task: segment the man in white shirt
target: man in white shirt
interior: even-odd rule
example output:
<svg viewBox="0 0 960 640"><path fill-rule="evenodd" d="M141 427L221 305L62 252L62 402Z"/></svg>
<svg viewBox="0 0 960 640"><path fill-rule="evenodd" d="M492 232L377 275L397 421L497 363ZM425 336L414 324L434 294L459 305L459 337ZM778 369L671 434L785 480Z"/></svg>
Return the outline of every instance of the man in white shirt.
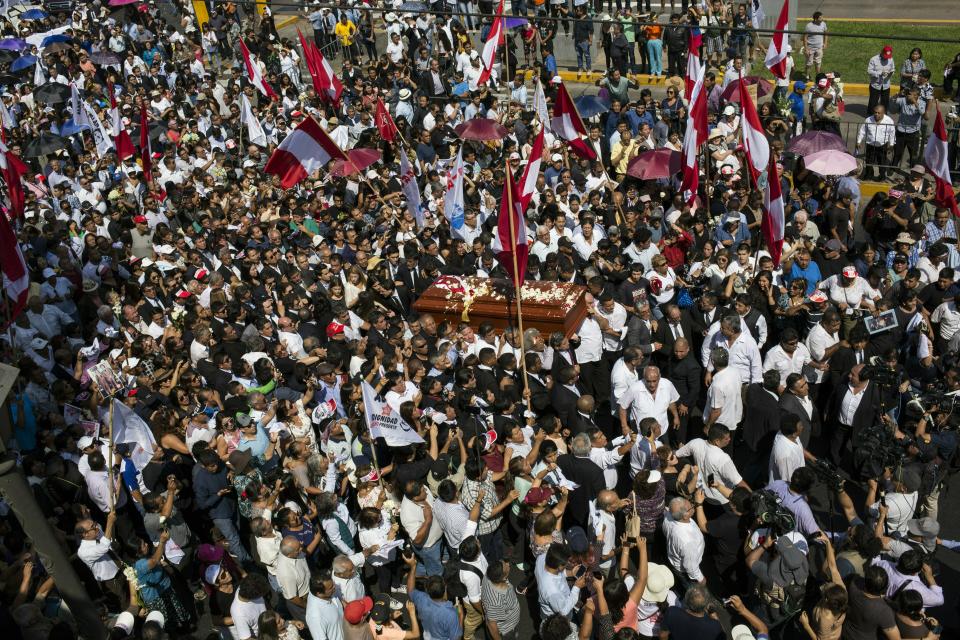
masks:
<svg viewBox="0 0 960 640"><path fill-rule="evenodd" d="M31 326L41 335L48 340L64 334L64 328L75 321L58 307L50 304L44 304L39 296L31 296L28 301L28 306L25 314Z"/></svg>
<svg viewBox="0 0 960 640"><path fill-rule="evenodd" d="M603 571L608 571L612 564L617 551L616 519L615 514L623 504L616 493L611 490L606 490L599 493L595 502L595 508L591 510L590 523L593 528L596 539L600 545L598 564ZM656 478L651 482L649 477L647 481L654 484L660 480L660 472L651 470L650 476Z"/></svg>
<svg viewBox="0 0 960 640"><path fill-rule="evenodd" d="M698 526L692 519L695 508L688 500L678 497L670 501L662 526L665 536L669 562L680 579L681 584L687 587L696 583L705 584L705 579L700 569L705 547L704 537Z"/></svg>
<svg viewBox="0 0 960 640"><path fill-rule="evenodd" d="M707 430L707 439L695 438L676 451L676 455L680 458L692 455L700 474L699 483L702 487L708 503L716 505L725 505L729 501L715 486L722 483L728 490L739 486L749 490L750 488L743 479L732 459L723 449L729 445L732 435L723 425L715 424Z"/></svg>
<svg viewBox="0 0 960 640"><path fill-rule="evenodd" d="M807 458L814 458L805 451L800 439L803 423L795 416L787 414L782 417L780 430L775 437L769 461L769 483L779 480L789 481L796 469L804 466Z"/></svg>
<svg viewBox="0 0 960 640"><path fill-rule="evenodd" d="M807 338L806 342L812 361L807 365L805 373L811 387L811 395L816 396L825 374L829 369L829 359L842 346L848 346L847 341L841 341L838 334L841 324L840 315L835 311L831 309L825 312L820 322L812 328Z"/></svg>
<svg viewBox="0 0 960 640"><path fill-rule="evenodd" d="M635 425L639 425L644 418L651 417L657 420L660 425L671 425L673 429L679 428L680 421L676 403L679 399L679 394L671 381L661 379L659 368L652 366L647 366L643 372L643 380L632 384L620 399L619 404L619 415L622 432L626 434L630 432L628 421L628 414Z"/></svg>
<svg viewBox="0 0 960 640"><path fill-rule="evenodd" d="M616 302L612 294L604 292L600 296L596 308L597 314L605 319L608 325L603 331L603 350L605 354L615 353L621 351L623 340L626 334L626 325L628 318L628 314L624 306Z"/></svg>
<svg viewBox="0 0 960 640"><path fill-rule="evenodd" d="M459 553L461 567L458 572L460 580L466 590L466 595L463 600L464 614L464 638L472 638L477 628L483 625L484 620L481 599L481 588L484 576L488 567L488 563L481 550L480 541L473 535L464 538L460 546Z"/></svg>
<svg viewBox="0 0 960 640"><path fill-rule="evenodd" d="M895 124L892 118L886 114L886 110L883 104L876 104L872 112L859 127L857 138L857 149L865 152L864 180L873 180L874 168L879 172L879 180L884 181L886 173L886 167L889 163L886 157L895 144Z"/></svg>
<svg viewBox="0 0 960 640"><path fill-rule="evenodd" d="M310 579L310 592L307 598L306 617L306 624L313 640L343 640L343 606L340 599L336 597L336 589L330 570L322 570Z"/></svg>
<svg viewBox="0 0 960 640"><path fill-rule="evenodd" d="M420 562L417 573L429 575L442 575L441 552L441 544L443 532L438 521L434 518L432 509L435 499L426 486L418 481L410 481L405 487L400 509L400 522L411 540L416 555Z"/></svg>
<svg viewBox="0 0 960 640"><path fill-rule="evenodd" d="M944 343L948 343L960 329L960 309L958 309L955 299L952 297L944 299L936 308L932 314L930 320L936 326L938 338Z"/></svg>
<svg viewBox="0 0 960 640"><path fill-rule="evenodd" d="M763 367L764 372L774 369L780 373L781 380L785 380L790 374L795 373L799 374L803 373L805 366L809 364L811 360L810 353L806 346L800 343L798 333L793 327L788 327L781 332L779 344L772 348L768 352L764 360Z"/></svg>
<svg viewBox="0 0 960 640"><path fill-rule="evenodd" d="M740 374L735 370L728 366L729 358L729 352L720 347L713 349L711 359L715 372L711 379L707 392L706 407L709 411L704 415L704 425L706 429L715 424L721 425L732 431L736 430L743 417L743 395Z"/></svg>
<svg viewBox="0 0 960 640"><path fill-rule="evenodd" d="M751 335L743 330L741 318L736 315L728 315L721 320L717 331L704 340L701 356L703 365L708 371L706 382L709 384L713 366L710 358L713 349L718 347L723 348L729 352L729 366L739 373L742 385L754 382L762 382L762 359L756 343Z"/></svg>
<svg viewBox="0 0 960 640"><path fill-rule="evenodd" d="M598 312L592 295L587 292L583 298L588 310L588 315L581 323L577 332L580 342L575 351L577 363L580 369L580 381L586 387L585 391L595 398L607 398L609 393L609 368L602 358L603 354L605 333L610 326L606 318Z"/></svg>
<svg viewBox="0 0 960 640"><path fill-rule="evenodd" d="M629 387L639 380L638 368L643 360L642 351L637 347L627 347L623 352L623 356L614 364L611 373L611 409L614 414L618 411L620 398L625 394Z"/></svg>
<svg viewBox="0 0 960 640"><path fill-rule="evenodd" d="M608 441L606 435L598 428L586 431L591 441L590 459L603 470L606 488L610 490L615 489L618 481L617 467L624 456L631 450L636 440L636 433L632 432L619 447L612 449L608 448Z"/></svg>
<svg viewBox="0 0 960 640"><path fill-rule="evenodd" d="M282 596L292 617L297 621L305 622L307 598L309 592L310 570L302 550L300 541L290 535L282 539L280 546L280 553L277 559L276 574Z"/></svg>
<svg viewBox="0 0 960 640"><path fill-rule="evenodd" d="M126 581L112 551L113 532L116 521L116 511L107 513L106 526L102 531L97 523L89 519L77 521L74 532L80 542L77 555L87 566L103 590L110 594L111 604L119 610L125 607L128 592Z"/></svg>

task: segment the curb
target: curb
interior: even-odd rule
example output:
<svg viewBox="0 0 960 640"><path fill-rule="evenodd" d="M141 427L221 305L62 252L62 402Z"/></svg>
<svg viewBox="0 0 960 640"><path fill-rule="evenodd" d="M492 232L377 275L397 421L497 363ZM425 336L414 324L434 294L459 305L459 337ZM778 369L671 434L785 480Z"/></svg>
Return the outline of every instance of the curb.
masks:
<svg viewBox="0 0 960 640"><path fill-rule="evenodd" d="M297 22L300 20L300 16L287 16L282 19L275 22L277 30L279 30Z"/></svg>

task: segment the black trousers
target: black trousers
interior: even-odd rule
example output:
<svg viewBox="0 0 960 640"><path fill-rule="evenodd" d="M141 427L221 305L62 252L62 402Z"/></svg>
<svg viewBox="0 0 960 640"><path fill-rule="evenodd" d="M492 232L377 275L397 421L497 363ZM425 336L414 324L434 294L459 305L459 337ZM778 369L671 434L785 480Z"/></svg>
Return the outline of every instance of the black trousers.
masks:
<svg viewBox="0 0 960 640"><path fill-rule="evenodd" d="M610 370L605 359L601 358L599 361L586 363L582 362L579 363L580 370L579 379L588 394L593 396L596 406L608 403L610 395Z"/></svg>
<svg viewBox="0 0 960 640"><path fill-rule="evenodd" d="M679 52L675 53L668 50L668 62L666 71L668 76L675 76L684 77L686 70L686 52Z"/></svg>
<svg viewBox="0 0 960 640"><path fill-rule="evenodd" d="M869 89L869 96L867 109L867 113L870 114L873 112L873 108L878 104L882 105L887 111L889 107L889 100L890 92L889 88L885 89L875 89L872 85Z"/></svg>
<svg viewBox="0 0 960 640"><path fill-rule="evenodd" d="M887 172L886 166L888 162L887 159L887 147L882 145L871 145L867 144L865 147L865 162L864 177L868 179L873 177L875 168L879 180L884 180Z"/></svg>
<svg viewBox="0 0 960 640"><path fill-rule="evenodd" d="M920 132L906 133L896 131L896 137L897 137L894 150L893 163L893 167L899 167L903 156L904 150L908 152L908 165L912 166L918 162L919 158Z"/></svg>

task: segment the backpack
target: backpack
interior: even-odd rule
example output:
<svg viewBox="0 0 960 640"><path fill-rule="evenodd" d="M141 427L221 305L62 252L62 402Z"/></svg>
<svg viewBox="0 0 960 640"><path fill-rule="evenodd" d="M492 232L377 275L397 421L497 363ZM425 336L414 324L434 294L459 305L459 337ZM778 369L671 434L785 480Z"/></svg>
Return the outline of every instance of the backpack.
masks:
<svg viewBox="0 0 960 640"><path fill-rule="evenodd" d="M446 564L442 575L447 586L447 593L449 598L463 600L467 594L467 588L462 582L459 575L461 570L466 570L472 572L482 581L483 577L483 573L476 567L459 560Z"/></svg>

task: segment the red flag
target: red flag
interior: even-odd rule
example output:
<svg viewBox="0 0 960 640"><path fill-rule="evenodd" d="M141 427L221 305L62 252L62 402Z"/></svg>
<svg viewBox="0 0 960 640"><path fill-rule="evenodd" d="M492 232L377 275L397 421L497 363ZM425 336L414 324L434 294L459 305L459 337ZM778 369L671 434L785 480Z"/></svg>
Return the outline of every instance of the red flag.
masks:
<svg viewBox="0 0 960 640"><path fill-rule="evenodd" d="M151 147L149 133L149 118L146 101L141 101L141 108L140 133L140 155L142 163L142 168L145 181L148 183L152 181L152 168Z"/></svg>
<svg viewBox="0 0 960 640"><path fill-rule="evenodd" d="M14 219L23 215L25 208L25 198L21 177L27 175L28 167L13 153L5 146L5 135L0 128L0 169L6 183L10 204L9 217Z"/></svg>
<svg viewBox="0 0 960 640"><path fill-rule="evenodd" d="M343 92L343 86L330 64L323 56L315 44L306 42L301 35L301 42L304 47L305 55L315 90L324 101L338 106Z"/></svg>
<svg viewBox="0 0 960 640"><path fill-rule="evenodd" d="M545 127L541 127L540 131L535 139L530 153L527 159L527 164L519 184L518 197L519 207L521 212L525 212L533 196L537 189L537 182L539 175L542 162L545 133Z"/></svg>
<svg viewBox="0 0 960 640"><path fill-rule="evenodd" d="M382 138L389 142L393 142L398 134L398 130L391 116L382 100L378 97L375 114L375 124Z"/></svg>
<svg viewBox="0 0 960 640"><path fill-rule="evenodd" d="M699 184L698 152L700 147L707 139L707 102L706 95L703 89L705 78L706 67L699 64L692 88L689 112L687 118L687 134L684 138L683 145L684 162L681 189L684 200L689 206L693 206L696 200Z"/></svg>
<svg viewBox="0 0 960 640"><path fill-rule="evenodd" d="M282 189L289 189L306 177L326 166L330 160L340 159L347 160L346 155L312 117L308 116L285 138L271 156L263 170L267 173L280 176Z"/></svg>
<svg viewBox="0 0 960 640"><path fill-rule="evenodd" d="M775 77L782 79L786 79L787 75L786 67L787 49L787 39L784 32L787 27L789 16L789 5L788 0L784 0L782 8L776 24L774 33L769 44L767 53L765 59L765 64Z"/></svg>
<svg viewBox="0 0 960 640"><path fill-rule="evenodd" d="M765 239L768 251L775 265L779 265L783 246L785 218L785 211L779 174L773 154L771 154L767 176L767 187L763 192L763 215L761 225L761 230Z"/></svg>
<svg viewBox="0 0 960 640"><path fill-rule="evenodd" d="M937 205L951 211L956 216L960 216L960 211L952 185L952 180L949 169L948 146L948 137L942 116L938 107L933 128L924 151L924 162L926 167L935 178L936 186L934 199Z"/></svg>
<svg viewBox="0 0 960 640"><path fill-rule="evenodd" d="M515 184L513 180L512 172L508 170L506 174L499 215L497 234L494 240L494 247L497 251L498 259L514 283L523 282L526 269L528 254L527 234ZM514 274L514 255L516 256L517 272ZM513 203L512 211L508 203ZM514 229L511 232L511 223Z"/></svg>
<svg viewBox="0 0 960 640"><path fill-rule="evenodd" d="M108 91L110 95L111 107L111 117L112 131L115 149L119 160L124 160L135 155L136 151L122 120L117 103L113 83L108 83Z"/></svg>
<svg viewBox="0 0 960 640"><path fill-rule="evenodd" d="M29 275L23 255L13 229L6 216L0 216L0 270L2 277L3 292L14 302L9 317L10 321L14 320L22 311L26 303L29 291Z"/></svg>
<svg viewBox="0 0 960 640"><path fill-rule="evenodd" d="M254 63L250 53L242 38L239 42L241 54L249 81L253 86L265 96L271 99L278 99L277 95L270 85L266 81L261 74L259 69Z"/></svg>
<svg viewBox="0 0 960 640"><path fill-rule="evenodd" d="M500 0L497 10L496 15L481 53L481 58L482 70L477 82L479 86L489 81L496 59L497 49L505 43L503 12L504 8L504 1Z"/></svg>

